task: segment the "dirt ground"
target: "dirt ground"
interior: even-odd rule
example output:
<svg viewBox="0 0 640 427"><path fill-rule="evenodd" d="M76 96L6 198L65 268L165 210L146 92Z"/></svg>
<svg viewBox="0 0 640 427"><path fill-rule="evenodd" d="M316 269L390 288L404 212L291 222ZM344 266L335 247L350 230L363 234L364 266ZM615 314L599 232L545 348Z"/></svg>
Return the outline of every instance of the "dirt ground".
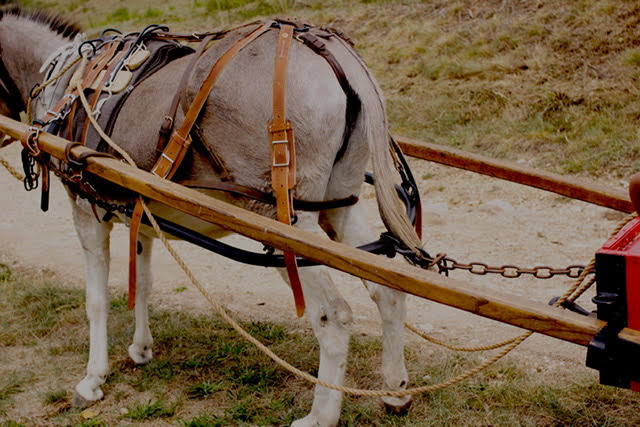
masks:
<svg viewBox="0 0 640 427"><path fill-rule="evenodd" d="M410 160L414 174L418 178L423 198L425 248L433 254L443 251L461 261L481 261L493 265L514 264L522 266L548 265L560 268L572 264L586 264L624 214L515 184L417 160ZM81 287L84 279L83 258L71 221L69 203L61 185L55 180L52 190L50 211L45 214L39 210L39 191L26 193L22 185L0 167L0 184L3 191L0 221L0 262L10 265L12 269L46 277ZM181 242L175 245L216 299L241 318L286 321L295 329L309 329L306 320L296 319L290 293L275 270L242 265ZM492 343L520 333L519 329L410 296L408 321L439 338L467 344ZM509 357L544 378L561 374L568 377L574 373L591 371L584 367L585 348L538 335L529 339ZM158 241L153 262L155 279L152 303L157 307L205 312L210 309ZM520 279L515 281L486 276L482 277L456 272L453 277L528 298L539 303L546 303L569 286L572 279L560 278L547 280ZM354 312L354 332L378 336L380 330L376 308L358 279L336 271L334 277ZM117 225L112 238L112 270L109 284L112 295L120 295L126 290L127 228ZM382 232L371 189L364 189L363 198L367 205L368 221ZM260 246L239 236L230 236L224 241L259 250ZM18 146L2 150L2 155L19 167ZM590 293L581 299L588 308L592 308ZM622 187L624 183L608 180L606 184ZM424 343L425 355L431 352L431 345ZM407 332L408 340L417 341L416 337ZM525 158L520 163L529 164Z"/></svg>

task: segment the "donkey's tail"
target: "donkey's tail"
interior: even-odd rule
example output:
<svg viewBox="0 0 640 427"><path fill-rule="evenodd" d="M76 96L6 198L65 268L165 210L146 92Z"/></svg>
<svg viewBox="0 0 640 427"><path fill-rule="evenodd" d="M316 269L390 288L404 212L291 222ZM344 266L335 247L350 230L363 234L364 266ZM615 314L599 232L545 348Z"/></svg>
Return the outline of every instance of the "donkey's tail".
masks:
<svg viewBox="0 0 640 427"><path fill-rule="evenodd" d="M398 196L395 187L394 176L397 176L397 172L392 154L391 138L389 134L387 119L384 107L384 103L380 89L361 58L352 50L350 50L362 69L366 84L358 84L356 90L362 101L362 106L360 118L372 157L372 163L375 180L376 197L381 217L387 229L413 251L418 252L416 248L421 248L422 242L406 213L406 208Z"/></svg>
<svg viewBox="0 0 640 427"><path fill-rule="evenodd" d="M376 197L381 217L387 229L398 238L409 248L414 251L423 245L406 213L406 208L397 195L394 178L397 174L392 154L385 113L382 105L382 101L378 96L379 102L363 102L362 115L365 132L369 145L372 157L372 163L375 180Z"/></svg>

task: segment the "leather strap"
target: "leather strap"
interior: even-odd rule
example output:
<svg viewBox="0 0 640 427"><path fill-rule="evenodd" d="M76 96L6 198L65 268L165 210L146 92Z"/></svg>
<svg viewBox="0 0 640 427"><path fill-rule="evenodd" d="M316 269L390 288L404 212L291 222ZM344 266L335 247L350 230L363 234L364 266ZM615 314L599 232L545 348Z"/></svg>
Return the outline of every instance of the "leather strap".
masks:
<svg viewBox="0 0 640 427"><path fill-rule="evenodd" d="M283 23L280 27L276 52L274 71L273 96L273 116L268 128L270 138L271 154L271 169L272 187L276 198L277 214L277 220L291 226L291 218L293 214L291 189L295 186L295 161L294 138L292 125L285 117L286 106L285 101L289 51L294 29L293 25ZM303 316L305 309L305 303L295 254L284 251L285 264L293 294L298 317Z"/></svg>
<svg viewBox="0 0 640 427"><path fill-rule="evenodd" d="M250 187L231 182L216 180L181 180L176 183L189 187L206 189L225 192L229 193L233 195L247 198L271 205L276 205L275 197L272 194L256 190ZM354 195L345 198L316 201L312 201L293 199L293 206L294 210L310 211L320 211L350 206L358 202L359 198Z"/></svg>
<svg viewBox="0 0 640 427"><path fill-rule="evenodd" d="M638 214L640 215L640 173L635 173L632 177L630 181L629 192L632 203Z"/></svg>
<svg viewBox="0 0 640 427"><path fill-rule="evenodd" d="M163 122L160 129L156 150L160 155L163 151L174 127L174 122L178 107L189 78L191 76L193 69L209 43L213 39L213 35L209 35L202 41L188 63L186 68L183 73L177 89L172 100L172 102L167 113L163 118Z"/></svg>
<svg viewBox="0 0 640 427"><path fill-rule="evenodd" d="M137 238L140 225L144 213L143 206L138 199L134 208L131 218L129 238L129 263L128 298L128 307L131 311L135 306L137 282Z"/></svg>
<svg viewBox="0 0 640 427"><path fill-rule="evenodd" d="M112 72L119 64L122 58L126 56L133 41L134 40L128 40L116 54L118 47L122 45L122 41L116 41L112 42L105 55L108 59L102 68L106 71L101 81L99 81L90 104L92 111L95 109L101 94L103 88L110 76ZM81 141L86 141L90 123L89 116L92 112L87 112L87 116L84 123L82 131ZM83 81L83 88L91 86L94 80L98 78L102 69L99 69L93 80L85 84Z"/></svg>
<svg viewBox="0 0 640 427"><path fill-rule="evenodd" d="M300 41L317 54L323 57L332 69L337 79L347 98L347 103L345 113L345 128L343 134L341 146L334 161L335 164L343 157L347 149L349 140L355 128L357 119L361 110L361 100L349 82L343 69L335 56L327 49L326 44L311 32L304 32L297 35L296 39ZM332 32L326 32L328 37L333 36Z"/></svg>
<svg viewBox="0 0 640 427"><path fill-rule="evenodd" d="M262 25L242 38L221 56L212 68L195 97L180 127L174 131L165 149L150 172L163 178L170 179L175 173L191 143L191 139L189 134L208 98L210 92L218 78L224 68L239 51L252 41L269 29L269 26Z"/></svg>
<svg viewBox="0 0 640 427"><path fill-rule="evenodd" d="M269 30L268 26L262 25L243 37L222 55L214 65L198 91L180 127L173 132L169 141L150 172L165 179L171 179L179 167L191 144L190 132L198 117L216 81L224 68L239 51L262 34ZM129 266L129 309L133 308L135 304L136 280L137 236L142 216L142 207L139 200L135 206L130 225Z"/></svg>

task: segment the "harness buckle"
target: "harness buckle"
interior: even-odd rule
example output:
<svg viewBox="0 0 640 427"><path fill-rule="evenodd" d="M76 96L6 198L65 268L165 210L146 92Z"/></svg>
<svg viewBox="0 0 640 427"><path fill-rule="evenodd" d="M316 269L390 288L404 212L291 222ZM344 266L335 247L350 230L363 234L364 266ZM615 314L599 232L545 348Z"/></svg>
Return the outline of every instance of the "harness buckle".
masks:
<svg viewBox="0 0 640 427"><path fill-rule="evenodd" d="M49 124L53 122L58 121L64 118L63 112L59 111L57 112L52 110L48 110L45 115L48 115L53 116L45 122L45 124Z"/></svg>
<svg viewBox="0 0 640 427"><path fill-rule="evenodd" d="M289 167L290 165L290 152L288 148L289 141L286 139L282 140L275 140L271 141L272 146L273 145L282 144L286 144L285 147L285 152L286 158L285 162L276 162L275 155L273 156L272 167Z"/></svg>
<svg viewBox="0 0 640 427"><path fill-rule="evenodd" d="M172 170L175 162L175 159L170 158L167 154L163 152L161 155L162 159L163 158L168 162L170 166L166 168L166 170L161 177L166 180Z"/></svg>

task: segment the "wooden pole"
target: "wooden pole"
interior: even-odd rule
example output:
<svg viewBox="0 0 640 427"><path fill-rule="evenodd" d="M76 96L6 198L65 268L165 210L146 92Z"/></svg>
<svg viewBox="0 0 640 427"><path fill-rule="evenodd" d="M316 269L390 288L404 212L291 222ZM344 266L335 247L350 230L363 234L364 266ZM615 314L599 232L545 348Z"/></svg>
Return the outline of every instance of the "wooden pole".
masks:
<svg viewBox="0 0 640 427"><path fill-rule="evenodd" d="M204 195L196 191L162 179L113 159L92 157L87 160L87 171L157 201L230 230L285 251L289 251L348 273L392 288L485 317L586 346L591 339L605 324L597 319L576 314L524 298L490 290L445 277L433 272L402 264L323 238ZM64 159L64 150L69 141L43 132L39 140L40 149L58 158ZM27 130L28 126L0 115L0 131L17 138ZM619 336L640 345L640 332L624 329ZM81 146L71 150L74 156L91 150Z"/></svg>
<svg viewBox="0 0 640 427"><path fill-rule="evenodd" d="M624 212L631 213L634 209L626 192L605 187L585 180L564 176L527 167L505 161L498 160L456 149L426 142L399 137L397 141L405 154L427 160L530 186L560 194L572 198Z"/></svg>

